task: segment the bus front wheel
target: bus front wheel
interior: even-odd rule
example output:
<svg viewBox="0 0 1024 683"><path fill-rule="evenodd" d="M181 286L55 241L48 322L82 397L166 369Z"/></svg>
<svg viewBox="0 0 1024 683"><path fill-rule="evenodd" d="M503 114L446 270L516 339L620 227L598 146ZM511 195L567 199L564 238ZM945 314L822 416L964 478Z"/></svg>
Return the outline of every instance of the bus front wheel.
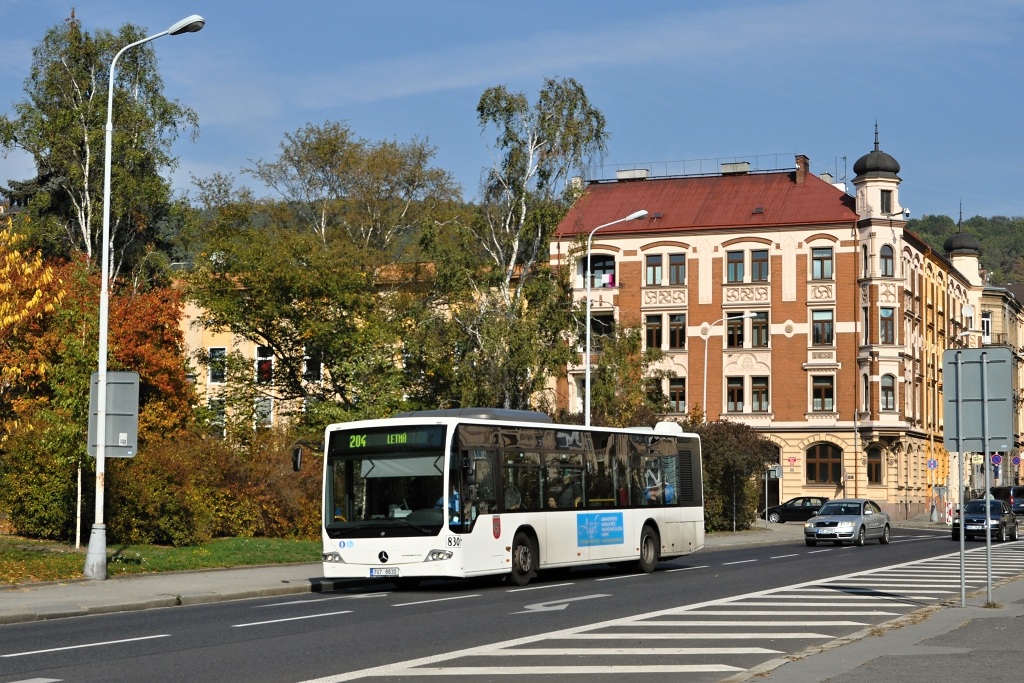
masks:
<svg viewBox="0 0 1024 683"><path fill-rule="evenodd" d="M538 555L537 547L531 536L525 532L519 531L514 535L512 551L512 568L510 576L512 583L518 586L525 586L536 576Z"/></svg>
<svg viewBox="0 0 1024 683"><path fill-rule="evenodd" d="M644 526L641 533L640 542L638 566L640 570L645 573L650 573L654 571L658 562L659 556L659 548L660 540L656 531L649 526Z"/></svg>

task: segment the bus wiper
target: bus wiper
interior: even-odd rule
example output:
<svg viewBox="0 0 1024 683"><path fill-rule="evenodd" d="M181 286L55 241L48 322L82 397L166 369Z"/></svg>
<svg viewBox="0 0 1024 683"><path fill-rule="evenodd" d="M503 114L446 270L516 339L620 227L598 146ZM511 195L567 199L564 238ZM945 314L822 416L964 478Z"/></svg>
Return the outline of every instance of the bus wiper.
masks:
<svg viewBox="0 0 1024 683"><path fill-rule="evenodd" d="M413 523L408 521L404 518L397 518L397 521L399 521L405 525L409 526L415 529L424 535L428 535L432 533L430 529Z"/></svg>

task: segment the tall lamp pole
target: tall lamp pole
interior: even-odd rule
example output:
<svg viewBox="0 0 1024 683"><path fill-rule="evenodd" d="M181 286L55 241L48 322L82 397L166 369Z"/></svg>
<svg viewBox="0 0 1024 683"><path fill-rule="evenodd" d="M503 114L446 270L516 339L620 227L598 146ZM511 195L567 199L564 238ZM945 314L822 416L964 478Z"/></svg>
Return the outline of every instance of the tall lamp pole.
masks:
<svg viewBox="0 0 1024 683"><path fill-rule="evenodd" d="M585 369L585 425L589 426L591 422L591 296L591 248L594 235L598 230L620 223L645 218L648 214L647 209L641 209L625 217L598 226L591 230L587 240L585 285L586 289L586 346Z"/></svg>
<svg viewBox="0 0 1024 683"><path fill-rule="evenodd" d="M107 111L105 131L104 182L103 192L101 285L99 313L98 372L96 434L96 481L95 520L92 528L85 561L84 574L87 578L103 580L107 579L106 544L106 530L104 522L105 458L106 424L108 332L109 312L110 212L112 141L113 130L112 115L116 63L122 54L130 49L166 35L176 35L200 31L206 22L200 15L191 15L177 22L166 30L129 44L116 53L110 64Z"/></svg>
<svg viewBox="0 0 1024 683"><path fill-rule="evenodd" d="M704 418L703 421L707 422L707 393L708 349L712 328L720 323L731 318L727 315L709 324L707 335L704 340L703 387L702 410ZM758 314L751 312L746 312L741 315L736 317L736 319L748 319L755 318Z"/></svg>

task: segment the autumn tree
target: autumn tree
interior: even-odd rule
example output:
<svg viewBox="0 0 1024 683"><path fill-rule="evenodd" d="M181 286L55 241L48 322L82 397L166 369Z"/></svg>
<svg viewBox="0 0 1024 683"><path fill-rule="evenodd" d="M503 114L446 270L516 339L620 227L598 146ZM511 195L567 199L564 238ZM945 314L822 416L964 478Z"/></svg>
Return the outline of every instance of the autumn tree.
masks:
<svg viewBox="0 0 1024 683"><path fill-rule="evenodd" d="M105 29L87 33L73 12L63 24L50 28L34 51L32 65L25 83L26 98L14 105L14 115L0 117L0 150L22 149L35 159L36 177L13 183L3 191L9 201L23 207L34 220L19 227L50 255L67 257L81 252L94 262L101 250L104 144L110 61L121 48L146 36L143 28L126 23L116 34ZM197 125L195 112L164 96L155 53L149 44L124 52L116 67L113 113L114 122L110 232L112 244L112 275L148 267L157 247L165 246L167 223L173 218L170 185L164 175L176 165L170 148L179 133Z"/></svg>
<svg viewBox="0 0 1024 683"><path fill-rule="evenodd" d="M456 217L425 230L424 244L438 270L438 286L433 293L435 308L446 311L421 329L437 329L436 335L456 341L450 353L440 348L437 355L425 360L424 376L446 376L445 365L456 365L458 372L447 377L456 392L449 400L465 405L473 403L511 408L528 408L551 375L564 372L574 321L568 279L550 269L548 262L549 239L571 201L570 179L606 148L605 117L590 102L580 84L573 79L545 79L536 102L531 104L526 95L498 85L483 92L476 111L482 132L493 133L495 162L485 177L479 210L466 220ZM455 330L439 331L450 324Z"/></svg>
<svg viewBox="0 0 1024 683"><path fill-rule="evenodd" d="M18 356L14 360L23 369L44 368L31 376L32 387L15 406L20 426L13 430L0 461L0 506L7 511L19 534L68 539L74 527L74 483L79 465L91 472L94 461L86 456L90 376L96 367L99 277L82 259L54 267L54 278L62 283L66 294L50 315L28 321L19 332ZM177 291L167 288L152 288L144 292L123 292L110 297L109 362L110 370L135 370L140 376L139 441L141 453L149 445L175 437L189 429L195 397L191 383L187 380L182 335L178 325L182 305ZM132 465L129 461L113 468L109 477L129 476ZM130 506L140 501L116 500L111 505ZM92 493L86 488L87 502ZM128 470L123 476L117 468Z"/></svg>
<svg viewBox="0 0 1024 683"><path fill-rule="evenodd" d="M64 292L52 268L44 264L40 252L24 249L25 237L12 232L9 217L6 226L0 229L0 442L5 441L11 430L19 425L16 413L17 402L24 400L26 392L31 393L33 378L45 377L46 365L42 359L27 360L24 353L26 345L24 332L29 323L40 321L44 315L51 314L63 298ZM0 214L0 221L6 217Z"/></svg>

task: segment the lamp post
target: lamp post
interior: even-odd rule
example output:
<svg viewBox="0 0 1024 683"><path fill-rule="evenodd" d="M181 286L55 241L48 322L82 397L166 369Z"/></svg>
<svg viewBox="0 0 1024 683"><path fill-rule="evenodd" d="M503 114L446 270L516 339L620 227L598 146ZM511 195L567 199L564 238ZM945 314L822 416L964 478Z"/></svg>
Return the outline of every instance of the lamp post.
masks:
<svg viewBox="0 0 1024 683"><path fill-rule="evenodd" d="M598 226L591 230L587 239L585 286L586 290L586 346L585 369L585 425L589 426L591 422L591 356L590 352L591 346L591 247L594 234L599 230L619 223L646 218L648 214L647 209L641 209L627 216Z"/></svg>
<svg viewBox="0 0 1024 683"><path fill-rule="evenodd" d="M711 329L716 325L731 318L727 315L709 324L707 336L704 339L705 343L704 348L703 385L702 411L704 417L703 421L707 422L707 391L708 347L711 334ZM746 312L741 315L736 317L736 319L751 319L758 315L752 312Z"/></svg>
<svg viewBox="0 0 1024 683"><path fill-rule="evenodd" d="M101 284L99 312L98 372L96 438L96 485L95 518L89 541L83 575L89 578L103 580L107 579L106 550L106 540L104 516L105 461L107 381L108 327L109 318L110 204L112 141L113 130L112 115L116 63L122 54L130 49L166 35L176 35L200 31L206 22L200 15L190 15L174 24L166 30L129 44L116 53L111 62L109 72L107 114L105 129L105 141L101 265Z"/></svg>

